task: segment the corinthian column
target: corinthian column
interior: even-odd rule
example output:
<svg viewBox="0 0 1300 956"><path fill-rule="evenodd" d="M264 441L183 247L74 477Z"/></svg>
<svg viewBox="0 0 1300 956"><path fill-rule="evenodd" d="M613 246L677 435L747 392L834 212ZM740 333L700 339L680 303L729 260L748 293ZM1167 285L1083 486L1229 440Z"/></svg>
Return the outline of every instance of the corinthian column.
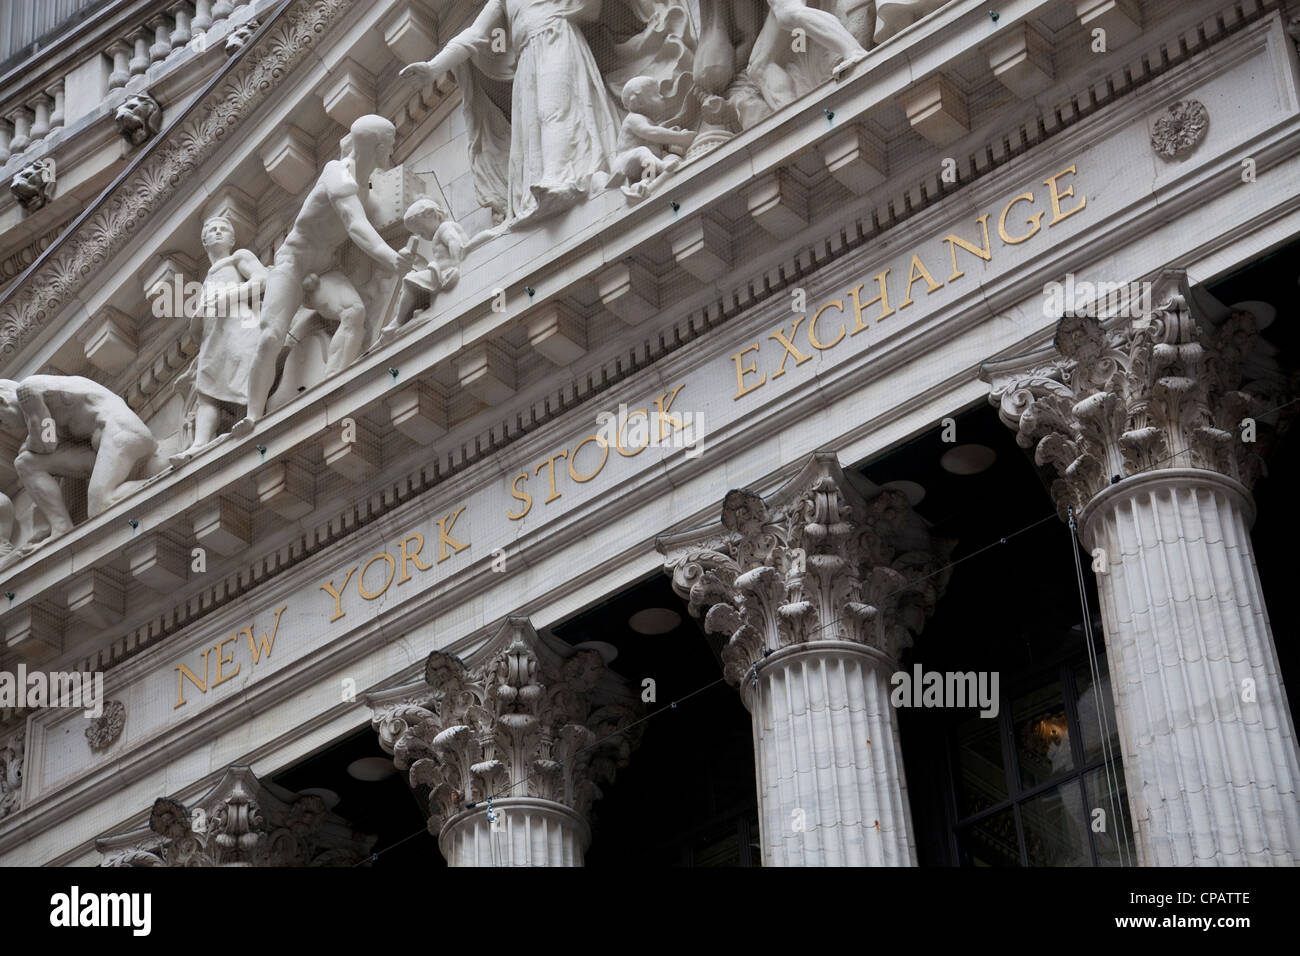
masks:
<svg viewBox="0 0 1300 956"><path fill-rule="evenodd" d="M495 636L465 660L440 651L430 653L422 682L371 695L372 723L399 770L407 771L411 787L428 786L429 831L437 836L440 849L450 866L582 866L591 838L588 815L592 801L602 796L597 783L612 781L616 768L625 765L637 731L624 731L636 718L637 698L624 681L608 669L596 650L577 650L553 638L542 639L524 617L511 617Z"/></svg>
<svg viewBox="0 0 1300 956"><path fill-rule="evenodd" d="M300 795L258 779L249 767L231 766L213 789L189 807L171 798L156 799L146 828L98 838L95 844L106 867L242 867L353 866L365 861L376 838L354 832L347 822L327 809L319 795Z"/></svg>
<svg viewBox="0 0 1300 956"><path fill-rule="evenodd" d="M767 500L746 491L731 491L724 500L721 525L709 531L659 540L675 590L704 621L705 631L727 637L722 653L725 678L738 687L753 724L763 862L765 866L916 865L916 852L897 726L890 702L890 676L898 670L897 657L920 631L947 579L938 569L952 545L933 542L925 524L898 491L881 491L868 500L850 485L833 454L818 453L789 484Z"/></svg>
<svg viewBox="0 0 1300 956"><path fill-rule="evenodd" d="M1084 547L1093 554L1122 752L1139 858L1142 865L1295 865L1300 854L1300 758L1248 533L1256 515L1250 491L1282 399L1253 354L1254 318L1246 312L1193 316L1184 274L1171 272L1160 277L1150 314L1105 323L1082 315L1063 318L1051 350L985 366L1002 419L1055 477L1051 492L1063 517L1074 514Z"/></svg>

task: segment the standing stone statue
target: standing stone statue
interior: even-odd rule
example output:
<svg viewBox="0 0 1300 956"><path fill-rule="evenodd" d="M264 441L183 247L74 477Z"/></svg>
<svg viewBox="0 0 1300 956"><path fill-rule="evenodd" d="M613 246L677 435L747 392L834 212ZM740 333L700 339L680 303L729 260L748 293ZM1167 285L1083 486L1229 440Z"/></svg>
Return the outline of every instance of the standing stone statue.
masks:
<svg viewBox="0 0 1300 956"><path fill-rule="evenodd" d="M229 219L215 215L204 223L201 239L210 261L210 268L204 280L201 309L191 320L190 335L201 342L197 361L194 388L197 394L193 440L190 446L169 458L172 467L179 467L218 439L217 431L223 403L247 406L250 365L259 340L257 310L268 271L254 254L246 249L235 249L235 233Z"/></svg>
<svg viewBox="0 0 1300 956"><path fill-rule="evenodd" d="M0 378L0 427L27 433L14 462L15 471L49 525L33 534L32 542L62 535L74 527L56 477L89 478L87 511L90 518L101 514L145 483L128 480L135 467L154 453L158 444L145 424L120 397L94 381L78 376L34 375L17 382Z"/></svg>
<svg viewBox="0 0 1300 956"><path fill-rule="evenodd" d="M426 85L453 69L463 96L479 198L507 225L534 216L542 216L568 208L605 187L617 152L618 112L580 27L598 20L602 0L489 0L471 26L457 35L430 61L407 65L399 75ZM511 104L509 120L491 100L484 84L510 82Z"/></svg>
<svg viewBox="0 0 1300 956"><path fill-rule="evenodd" d="M305 304L339 325L330 343L325 375L334 375L359 357L365 344L365 304L352 281L337 266L341 252L349 240L372 259L383 274L395 277L409 271L415 261L413 254L392 249L371 223L373 208L368 181L373 171L390 169L396 128L385 118L371 114L357 118L344 142L342 158L328 162L304 202L267 275L257 345L249 377L247 414L230 432L235 437L247 436L264 414L276 373L277 361L298 309Z"/></svg>

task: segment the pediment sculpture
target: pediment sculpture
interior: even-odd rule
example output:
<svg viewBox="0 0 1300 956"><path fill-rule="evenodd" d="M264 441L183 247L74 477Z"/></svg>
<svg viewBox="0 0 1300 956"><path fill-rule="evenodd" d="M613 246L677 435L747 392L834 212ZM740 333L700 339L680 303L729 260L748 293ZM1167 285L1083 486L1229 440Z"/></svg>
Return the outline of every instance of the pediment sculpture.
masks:
<svg viewBox="0 0 1300 956"><path fill-rule="evenodd" d="M90 519L102 513L143 485L143 480L131 477L156 449L157 441L143 422L122 398L93 380L84 377L37 374L17 382L0 378L0 428L25 435L13 464L17 474L44 520L33 532L25 548L11 553L11 557L29 553L32 547L70 531L74 525L58 478L88 478L86 512Z"/></svg>

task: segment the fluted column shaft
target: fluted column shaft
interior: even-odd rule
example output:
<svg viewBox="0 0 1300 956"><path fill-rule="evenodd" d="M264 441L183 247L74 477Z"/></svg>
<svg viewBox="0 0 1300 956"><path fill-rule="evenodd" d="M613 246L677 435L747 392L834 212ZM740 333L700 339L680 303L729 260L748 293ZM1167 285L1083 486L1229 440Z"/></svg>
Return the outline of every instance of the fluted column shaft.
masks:
<svg viewBox="0 0 1300 956"><path fill-rule="evenodd" d="M1085 543L1106 550L1109 572L1097 576L1117 717L1139 857L1143 866L1294 865L1300 861L1300 757L1249 536L1253 507L1245 487L1214 472L1190 468L1159 471L1128 479L1095 497L1084 512Z"/></svg>
<svg viewBox="0 0 1300 956"><path fill-rule="evenodd" d="M778 650L757 667L758 687L745 683L744 699L752 714L763 863L767 866L916 866L916 851L895 713L890 703L889 677L898 667L875 649L848 641L819 641Z"/></svg>
<svg viewBox="0 0 1300 956"><path fill-rule="evenodd" d="M486 804L458 814L445 824L439 836L439 847L450 867L580 867L584 865L585 851L591 840L590 828L583 817L558 802L539 798L506 798L492 803L495 822L489 822Z"/></svg>

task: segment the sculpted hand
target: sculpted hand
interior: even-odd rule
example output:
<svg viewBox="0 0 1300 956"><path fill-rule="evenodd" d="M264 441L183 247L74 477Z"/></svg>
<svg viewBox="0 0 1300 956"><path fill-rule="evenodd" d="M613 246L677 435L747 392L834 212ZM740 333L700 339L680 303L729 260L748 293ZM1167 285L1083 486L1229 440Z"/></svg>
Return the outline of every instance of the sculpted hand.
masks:
<svg viewBox="0 0 1300 956"><path fill-rule="evenodd" d="M420 267L421 263L421 257L415 252L403 249L396 252L395 269L399 275L404 275Z"/></svg>
<svg viewBox="0 0 1300 956"><path fill-rule="evenodd" d="M399 73L400 78L424 85L434 82L443 71L438 69L433 62L417 62L405 66Z"/></svg>

